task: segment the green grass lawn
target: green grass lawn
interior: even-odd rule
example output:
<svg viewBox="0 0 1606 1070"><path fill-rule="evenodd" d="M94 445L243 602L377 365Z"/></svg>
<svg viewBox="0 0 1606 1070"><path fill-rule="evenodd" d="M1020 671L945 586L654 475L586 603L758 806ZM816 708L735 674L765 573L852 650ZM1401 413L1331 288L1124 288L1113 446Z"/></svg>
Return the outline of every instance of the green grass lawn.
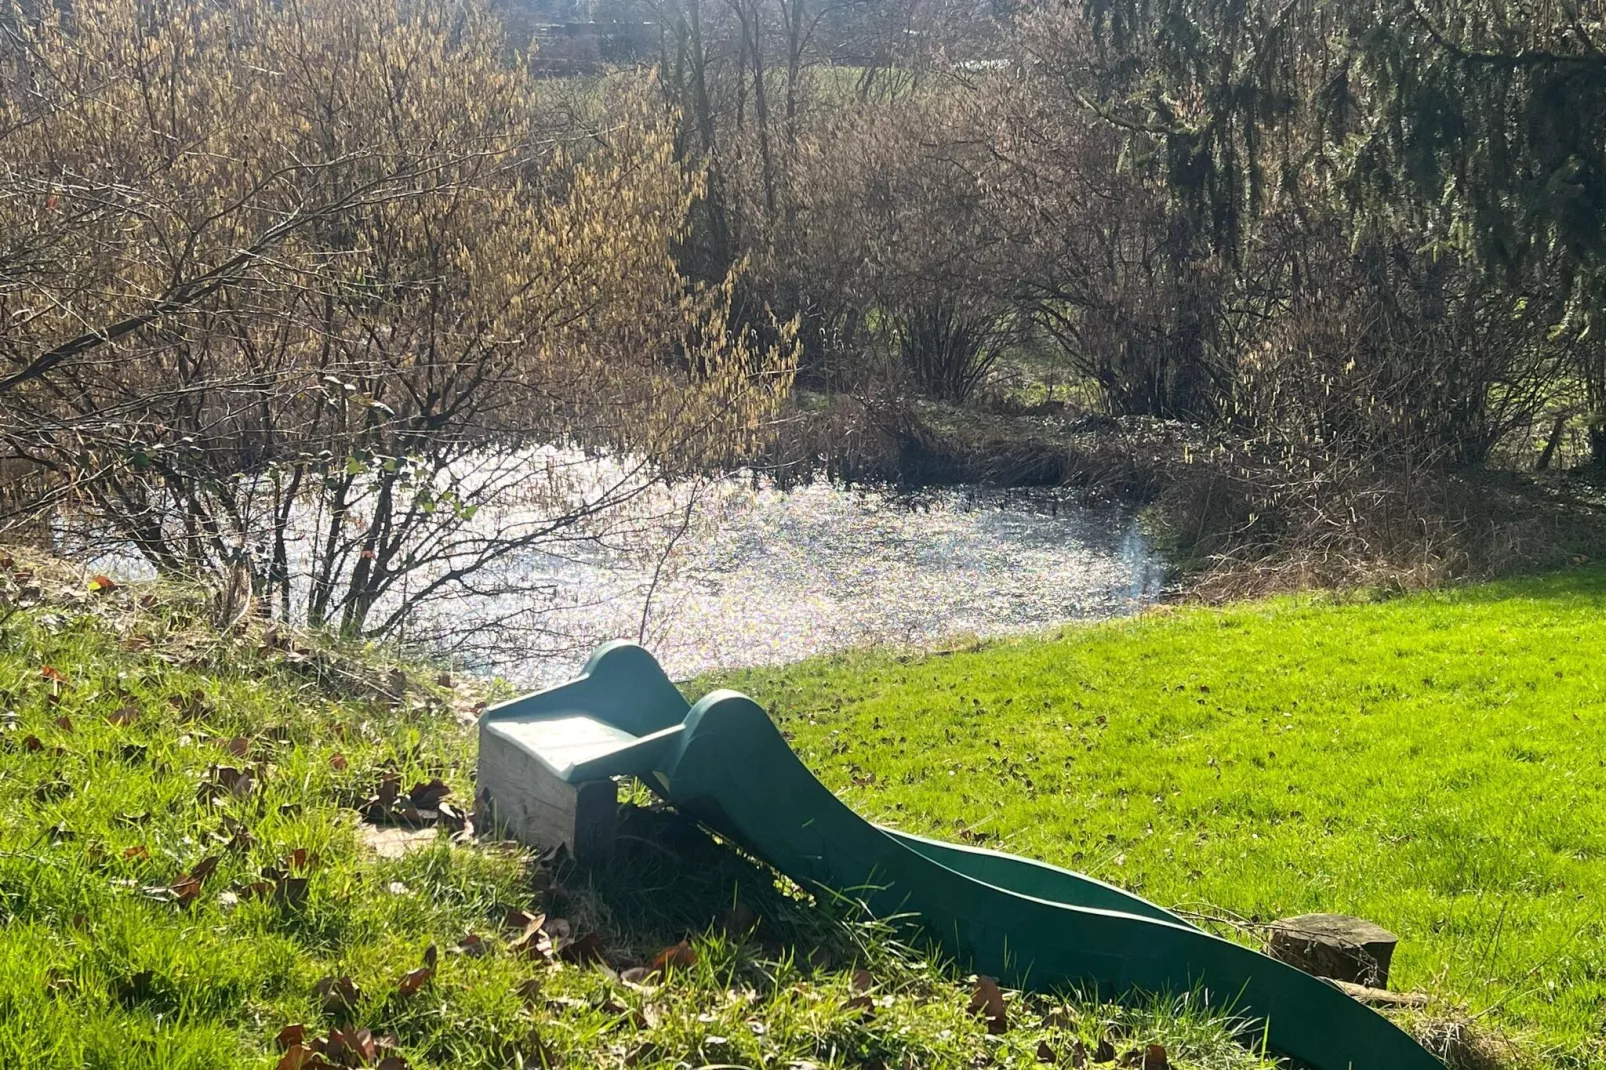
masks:
<svg viewBox="0 0 1606 1070"><path fill-rule="evenodd" d="M749 691L771 710L808 766L862 814L908 830L974 842L1070 866L1176 907L1245 925L1317 910L1372 918L1401 935L1392 987L1426 991L1555 1065L1606 1064L1606 570L1596 568L1376 603L1286 599L1224 610L1184 609L933 656L869 652L726 676L716 682Z"/></svg>
<svg viewBox="0 0 1606 1070"><path fill-rule="evenodd" d="M836 903L817 903L671 813L632 808L614 860L587 871L504 844L427 829L397 858L377 851L360 811L388 779L402 791L469 804L474 743L455 689L365 651L343 651L261 628L222 638L211 631L204 597L144 586L91 595L72 569L44 562L37 576L0 569L0 1068L300 1068L679 1067L853 1068L871 1070L1074 1063L1079 1044L1094 1055L1163 1042L1177 1070L1266 1070L1271 1064L1233 1041L1228 1028L1176 1003L1126 1009L1011 995L1005 1032L968 1012L972 983ZM326 1049L286 1048L292 1026ZM662 973L650 973L653 961L685 939Z"/></svg>

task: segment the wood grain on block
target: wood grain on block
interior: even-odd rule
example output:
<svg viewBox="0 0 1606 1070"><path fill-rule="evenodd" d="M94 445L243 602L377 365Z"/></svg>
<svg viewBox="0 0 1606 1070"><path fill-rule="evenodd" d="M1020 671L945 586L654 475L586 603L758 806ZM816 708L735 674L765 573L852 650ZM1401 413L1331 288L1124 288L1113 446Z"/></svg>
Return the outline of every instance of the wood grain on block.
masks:
<svg viewBox="0 0 1606 1070"><path fill-rule="evenodd" d="M617 816L617 787L611 779L569 783L559 774L571 764L617 744L617 730L585 717L533 722L485 722L481 727L477 793L496 824L521 843L541 849L565 846L576 859L586 861L602 858L611 850Z"/></svg>
<svg viewBox="0 0 1606 1070"><path fill-rule="evenodd" d="M1350 916L1331 914L1308 914L1273 922L1267 948L1269 955L1313 975L1380 989L1386 988L1392 956L1399 939L1396 935L1371 922Z"/></svg>

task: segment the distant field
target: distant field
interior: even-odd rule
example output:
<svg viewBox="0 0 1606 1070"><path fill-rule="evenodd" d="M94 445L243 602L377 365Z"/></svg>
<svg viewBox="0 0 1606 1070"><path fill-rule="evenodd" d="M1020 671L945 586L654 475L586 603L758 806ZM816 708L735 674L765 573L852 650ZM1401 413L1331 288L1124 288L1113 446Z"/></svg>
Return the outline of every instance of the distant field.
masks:
<svg viewBox="0 0 1606 1070"><path fill-rule="evenodd" d="M1285 599L1226 610L1184 609L938 656L868 652L725 676L716 682L752 692L773 712L808 765L863 814L906 829L975 842L1072 866L1175 907L1251 923L1311 911L1354 913L1400 933L1393 987L1432 992L1447 1011L1516 1037L1549 1065L1598 1066L1606 1059L1606 569L1592 569L1373 603Z"/></svg>

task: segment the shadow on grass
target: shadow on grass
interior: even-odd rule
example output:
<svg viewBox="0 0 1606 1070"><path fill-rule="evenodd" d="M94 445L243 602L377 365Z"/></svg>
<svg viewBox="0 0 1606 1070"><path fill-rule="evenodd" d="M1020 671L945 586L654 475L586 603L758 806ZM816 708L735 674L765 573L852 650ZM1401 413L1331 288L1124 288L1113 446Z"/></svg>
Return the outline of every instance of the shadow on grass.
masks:
<svg viewBox="0 0 1606 1070"><path fill-rule="evenodd" d="M890 926L872 921L859 903L809 893L672 808L626 805L621 808L620 825L611 857L595 865L581 865L560 857L548 867L547 907L555 913L566 913L579 929L592 928L609 934L609 961L644 961L660 950L682 940L711 935L746 941L757 955L771 961L789 957L802 972L859 962L867 954L872 934L878 944L894 939Z"/></svg>

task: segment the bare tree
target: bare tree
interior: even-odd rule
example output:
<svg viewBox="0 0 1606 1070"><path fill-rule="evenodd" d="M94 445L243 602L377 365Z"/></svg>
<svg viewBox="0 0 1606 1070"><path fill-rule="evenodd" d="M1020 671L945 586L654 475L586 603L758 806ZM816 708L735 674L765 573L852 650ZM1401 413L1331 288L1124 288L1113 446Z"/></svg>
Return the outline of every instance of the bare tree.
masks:
<svg viewBox="0 0 1606 1070"><path fill-rule="evenodd" d="M130 0L94 0L66 15L8 10L0 68L6 91L0 109L0 266L0 418L11 469L33 483L30 504L70 509L80 524L122 540L160 570L226 574L248 558L272 611L357 635L392 634L431 600L480 592L474 582L536 545L602 535L606 519L663 477L736 458L763 430L791 379L790 330L777 324L766 346L729 329L735 277L696 286L680 274L672 253L701 184L677 162L671 125L632 84L613 88L580 125L549 112L531 74L508 60L498 24L476 5L181 0L155 8ZM581 483L533 452L542 443L629 459L609 481Z"/></svg>

